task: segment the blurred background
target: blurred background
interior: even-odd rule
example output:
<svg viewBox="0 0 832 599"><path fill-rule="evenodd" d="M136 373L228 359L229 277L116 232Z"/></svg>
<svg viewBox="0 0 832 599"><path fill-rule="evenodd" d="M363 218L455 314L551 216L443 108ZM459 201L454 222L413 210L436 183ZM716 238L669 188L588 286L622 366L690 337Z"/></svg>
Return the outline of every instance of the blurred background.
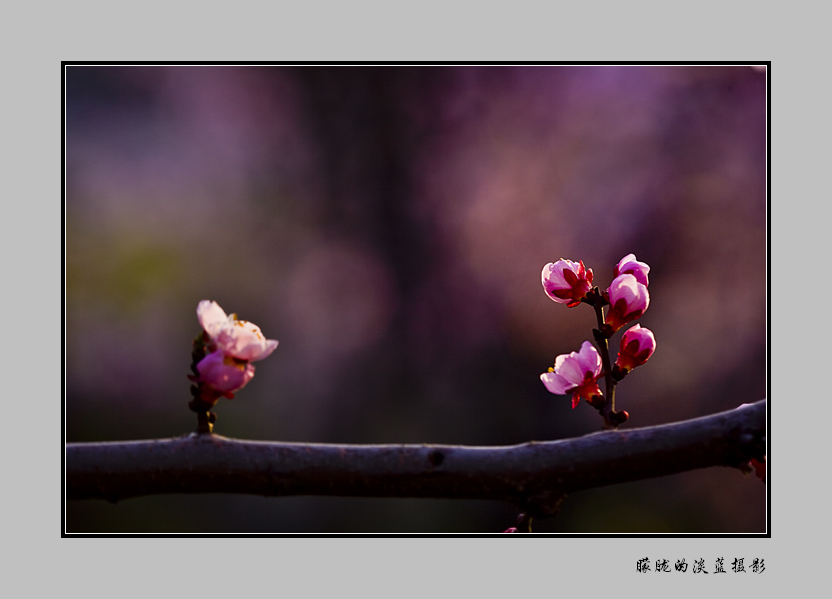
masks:
<svg viewBox="0 0 832 599"><path fill-rule="evenodd" d="M649 265L651 305L639 322L657 336L657 353L617 387L616 406L629 411L629 429L707 415L766 398L766 73L746 66L473 66L393 67L71 66L66 68L66 442L126 440L179 436L195 430L196 418L188 409L191 341L200 330L194 309L205 298L259 326L280 345L233 401L220 400L215 433L230 437L291 442L501 445L575 437L600 430L602 420L590 406L547 393L539 378L558 354L578 350L596 322L590 306L567 308L544 295L540 269L559 258L584 261L604 290L618 261L630 252ZM515 508L489 501L302 497L271 498L219 495L137 497L115 504L96 501L66 502L67 532L442 532L493 533L514 525ZM556 519L534 523L540 533L762 533L766 527L766 486L732 469L714 468L573 494Z"/></svg>

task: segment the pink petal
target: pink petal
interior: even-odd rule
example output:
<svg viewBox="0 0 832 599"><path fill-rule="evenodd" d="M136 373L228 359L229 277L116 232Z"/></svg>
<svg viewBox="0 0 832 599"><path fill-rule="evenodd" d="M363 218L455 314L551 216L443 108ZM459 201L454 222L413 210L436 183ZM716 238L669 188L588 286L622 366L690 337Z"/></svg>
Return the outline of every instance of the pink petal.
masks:
<svg viewBox="0 0 832 599"><path fill-rule="evenodd" d="M619 300L623 299L627 306L627 313L639 310L645 311L649 303L649 293L646 287L642 284L631 274L622 274L615 278L608 290L611 305L615 306Z"/></svg>
<svg viewBox="0 0 832 599"><path fill-rule="evenodd" d="M200 374L199 382L223 394L233 393L242 388L253 378L255 370L251 364L240 364L234 363L232 358L228 357L220 351L210 353L197 364L197 369Z"/></svg>
<svg viewBox="0 0 832 599"><path fill-rule="evenodd" d="M569 390L575 386L553 372L547 372L540 375L541 380L549 392L558 395L565 395Z"/></svg>
<svg viewBox="0 0 832 599"><path fill-rule="evenodd" d="M215 301L203 300L198 303L197 312L198 320L203 329L213 338L219 333L222 328L228 321L228 317L224 311Z"/></svg>
<svg viewBox="0 0 832 599"><path fill-rule="evenodd" d="M656 343L655 338L652 331L637 324L625 332L624 336L622 337L621 346L622 348L634 341L637 343L638 351L648 351L652 354L655 349Z"/></svg>
<svg viewBox="0 0 832 599"><path fill-rule="evenodd" d="M271 354L277 346L278 341L265 339L259 327L247 321L230 321L221 331L217 338L218 347L228 354L236 358L246 360L260 360Z"/></svg>
<svg viewBox="0 0 832 599"><path fill-rule="evenodd" d="M587 372L589 372L596 376L602 371L602 360L600 355L596 348L588 341L584 341L578 355L578 362L581 368L581 380Z"/></svg>
<svg viewBox="0 0 832 599"><path fill-rule="evenodd" d="M634 254L627 254L618 264L615 268L614 275L616 277L623 273L633 274L640 283L646 286L648 285L648 275L650 268L646 263L640 262L637 260Z"/></svg>
<svg viewBox="0 0 832 599"><path fill-rule="evenodd" d="M560 368L556 368L556 373L571 383L573 387L578 385L584 380L584 370L581 365L578 358L577 352L571 352L561 364Z"/></svg>

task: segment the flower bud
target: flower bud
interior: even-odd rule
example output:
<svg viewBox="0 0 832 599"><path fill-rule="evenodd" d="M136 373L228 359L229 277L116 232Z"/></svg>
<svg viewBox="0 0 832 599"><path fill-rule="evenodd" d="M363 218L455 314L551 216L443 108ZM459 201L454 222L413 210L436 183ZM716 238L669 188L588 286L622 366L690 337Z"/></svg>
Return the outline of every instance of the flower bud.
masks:
<svg viewBox="0 0 832 599"><path fill-rule="evenodd" d="M547 390L554 394L561 395L572 393L572 409L576 407L582 397L592 405L599 403L595 398L603 396L596 382L602 373L602 362L601 357L596 348L589 341L584 341L579 352L572 352L567 355L560 355L556 358L554 368L550 368L548 372L541 374L540 377Z"/></svg>
<svg viewBox="0 0 832 599"><path fill-rule="evenodd" d="M550 298L556 302L565 304L569 307L577 306L592 288L593 273L591 269L586 269L582 261L576 263L565 259L561 259L556 262L547 264L542 271L542 283L545 291Z"/></svg>
<svg viewBox="0 0 832 599"><path fill-rule="evenodd" d="M646 310L649 304L649 294L646 286L638 282L635 276L631 274L622 274L615 278L607 291L608 299L611 305L605 320L606 327L610 335L619 329L625 324L640 317Z"/></svg>
<svg viewBox="0 0 832 599"><path fill-rule="evenodd" d="M222 396L232 398L234 393L242 388L254 377L255 367L246 361L237 359L220 351L214 351L205 356L196 366L199 373L199 383L203 389L214 392L217 397Z"/></svg>
<svg viewBox="0 0 832 599"><path fill-rule="evenodd" d="M614 279L623 274L631 274L635 276L638 282L647 287L648 285L648 274L651 268L645 263L637 261L634 254L628 254L617 264L614 270Z"/></svg>
<svg viewBox="0 0 832 599"><path fill-rule="evenodd" d="M638 324L625 332L620 343L620 350L615 364L615 368L625 374L634 368L646 362L654 352L656 347L656 342L653 334L648 328L643 328Z"/></svg>
<svg viewBox="0 0 832 599"><path fill-rule="evenodd" d="M612 411L609 416L611 422L618 426L626 422L629 418L629 413L625 410L618 412Z"/></svg>

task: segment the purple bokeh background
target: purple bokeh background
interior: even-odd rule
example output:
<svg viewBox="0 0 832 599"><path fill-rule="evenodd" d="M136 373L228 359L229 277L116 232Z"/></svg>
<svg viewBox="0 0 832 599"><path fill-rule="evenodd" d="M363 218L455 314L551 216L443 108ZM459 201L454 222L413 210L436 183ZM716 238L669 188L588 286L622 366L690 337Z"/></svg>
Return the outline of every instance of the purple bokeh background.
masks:
<svg viewBox="0 0 832 599"><path fill-rule="evenodd" d="M766 397L766 73L743 66L314 67L68 67L66 73L66 437L69 442L155 438L186 434L196 426L188 407L190 342L199 331L195 310L199 300L212 299L281 342L237 399L218 404L216 432L229 437L300 442L502 445L583 435L600 429L596 411L547 392L538 378L559 354L577 350L591 335L595 313L587 306L567 308L548 299L539 283L542 266L560 258L584 261L604 289L618 260L630 252L650 265L651 305L639 322L657 336L657 353L617 387L616 405L632 414L626 427L648 426L727 410ZM514 509L492 502L399 499L285 498L210 495L136 498L113 505L101 502L68 502L67 532L498 532L513 525ZM766 486L731 469L712 469L574 494L556 519L535 525L540 532L749 533L766 531Z"/></svg>

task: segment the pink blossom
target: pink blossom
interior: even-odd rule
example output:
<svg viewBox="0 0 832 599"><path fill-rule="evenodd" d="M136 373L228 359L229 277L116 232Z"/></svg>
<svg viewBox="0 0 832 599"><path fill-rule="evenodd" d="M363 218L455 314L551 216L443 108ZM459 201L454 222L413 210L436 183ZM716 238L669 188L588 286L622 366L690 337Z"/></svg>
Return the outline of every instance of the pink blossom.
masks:
<svg viewBox="0 0 832 599"><path fill-rule="evenodd" d="M631 253L624 257L616 266L614 270L614 279L623 274L631 274L635 276L637 281L646 287L648 286L648 274L651 268L645 263L637 261L635 255Z"/></svg>
<svg viewBox="0 0 832 599"><path fill-rule="evenodd" d="M266 339L262 333L259 327L250 322L236 319L235 315L227 316L221 307L215 302L203 299L197 306L197 314L200 324L209 336L216 349L227 355L241 360L252 361L261 360L270 355L278 345L278 341Z"/></svg>
<svg viewBox="0 0 832 599"><path fill-rule="evenodd" d="M602 373L602 359L596 348L589 341L584 341L579 352L572 352L567 355L560 355L556 358L554 368L549 368L549 371L540 375L541 380L549 391L554 394L561 395L573 393L572 408L576 407L582 397L591 404L594 397L601 397L601 392L596 382Z"/></svg>
<svg viewBox="0 0 832 599"><path fill-rule="evenodd" d="M656 342L652 331L637 324L625 332L620 343L620 350L615 365L619 370L625 373L646 362L656 349Z"/></svg>
<svg viewBox="0 0 832 599"><path fill-rule="evenodd" d="M556 262L547 264L542 271L542 283L545 291L550 298L559 303L563 303L570 307L577 306L592 288L593 273L591 269L586 269L582 261L576 263L565 259L561 259Z"/></svg>
<svg viewBox="0 0 832 599"><path fill-rule="evenodd" d="M214 392L213 397L224 396L231 398L235 392L241 389L254 377L255 367L245 360L237 359L218 350L206 355L196 366L200 376L198 381L207 390Z"/></svg>
<svg viewBox="0 0 832 599"><path fill-rule="evenodd" d="M750 460L750 464L755 470L756 475L761 481L765 482L767 456L764 456L762 462L755 459Z"/></svg>
<svg viewBox="0 0 832 599"><path fill-rule="evenodd" d="M625 324L640 317L645 311L649 304L649 294L646 286L639 282L633 274L621 274L615 278L607 291L608 298L611 306L606 318L606 326L613 333L619 329Z"/></svg>

